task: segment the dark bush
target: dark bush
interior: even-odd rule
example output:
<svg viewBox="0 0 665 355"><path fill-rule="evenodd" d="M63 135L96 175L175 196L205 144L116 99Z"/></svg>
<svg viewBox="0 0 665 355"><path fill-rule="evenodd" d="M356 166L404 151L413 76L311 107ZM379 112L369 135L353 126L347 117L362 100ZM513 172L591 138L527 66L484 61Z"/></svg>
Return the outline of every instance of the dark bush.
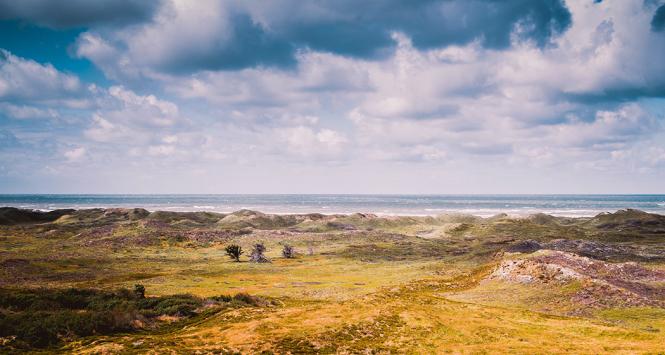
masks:
<svg viewBox="0 0 665 355"><path fill-rule="evenodd" d="M210 298L214 301L221 302L231 302L233 298L232 296L228 295L221 295L217 296L214 296Z"/></svg>
<svg viewBox="0 0 665 355"><path fill-rule="evenodd" d="M184 317L194 316L204 303L203 299L187 294L179 294L159 297L139 298L135 290L122 289L115 291L106 291L86 289L66 289L62 290L40 289L17 290L9 289L0 289L0 337L17 337L11 346L21 348L54 346L65 340L82 336L111 334L117 332L133 330L134 320L148 321L161 315ZM209 300L236 306L261 306L267 304L264 299L242 293L234 296L217 296Z"/></svg>
<svg viewBox="0 0 665 355"><path fill-rule="evenodd" d="M285 258L295 258L295 256L296 252L294 247L288 244L283 245L282 254Z"/></svg>
<svg viewBox="0 0 665 355"><path fill-rule="evenodd" d="M146 298L145 297L145 288L144 286L140 284L136 284L134 287L134 294L137 298L142 299Z"/></svg>
<svg viewBox="0 0 665 355"><path fill-rule="evenodd" d="M41 347L55 345L63 339L68 339L77 336L84 336L108 333L131 329L130 322L118 323L111 311L98 312L67 310L62 310L58 312L49 312L43 311L0 314L0 336L4 337L14 335L23 342L32 346Z"/></svg>
<svg viewBox="0 0 665 355"><path fill-rule="evenodd" d="M108 334L132 329L132 322L137 319L167 315L188 317L195 314L195 310L202 305L202 300L190 295L177 295L142 299L134 292L123 288L114 292L85 289L75 289L53 290L46 289L16 290L0 289L0 337L16 336L18 342L35 347L42 347L54 345L65 339L96 334Z"/></svg>
<svg viewBox="0 0 665 355"><path fill-rule="evenodd" d="M250 305L259 305L261 299L257 297L250 295L246 293L239 293L233 296L233 301L244 303Z"/></svg>
<svg viewBox="0 0 665 355"><path fill-rule="evenodd" d="M202 300L190 295L172 295L155 298L147 298L139 301L138 305L141 313L147 316L153 316L164 315L188 317L194 315L197 308L201 307L202 303Z"/></svg>
<svg viewBox="0 0 665 355"><path fill-rule="evenodd" d="M225 251L228 256L232 259L238 262L240 261L240 257L243 253L242 248L237 245L234 244L226 246Z"/></svg>

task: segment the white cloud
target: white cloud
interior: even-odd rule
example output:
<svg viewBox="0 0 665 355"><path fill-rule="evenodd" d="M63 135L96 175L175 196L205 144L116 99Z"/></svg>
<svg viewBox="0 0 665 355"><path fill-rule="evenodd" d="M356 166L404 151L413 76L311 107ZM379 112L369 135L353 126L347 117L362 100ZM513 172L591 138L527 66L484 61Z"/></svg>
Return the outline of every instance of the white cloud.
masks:
<svg viewBox="0 0 665 355"><path fill-rule="evenodd" d="M76 55L80 58L87 58L98 66L104 73L107 77L118 80L124 77L139 77L138 70L132 64L126 54L122 53L120 50L96 33L87 32L80 35L77 40L75 47Z"/></svg>
<svg viewBox="0 0 665 355"><path fill-rule="evenodd" d="M72 96L82 88L79 79L75 76L63 73L54 68L51 64L41 64L29 59L20 58L3 49L0 49L0 100L25 101L37 101L41 102L50 100L67 98Z"/></svg>
<svg viewBox="0 0 665 355"><path fill-rule="evenodd" d="M182 122L178 106L172 102L160 99L153 95L140 95L121 86L112 86L107 90L91 89L95 92L98 109L92 115L91 125L84 132L86 137L94 141L111 143L142 144L155 140L164 135L165 130L169 129L178 123ZM167 139L177 139L176 136Z"/></svg>
<svg viewBox="0 0 665 355"><path fill-rule="evenodd" d="M113 142L119 139L129 137L129 130L125 127L114 124L98 114L94 114L92 118L92 125L84 131L86 137L92 140L100 142Z"/></svg>
<svg viewBox="0 0 665 355"><path fill-rule="evenodd" d="M178 141L178 137L175 135L167 135L169 136L164 136L162 139L163 142L167 144L171 144L179 142Z"/></svg>
<svg viewBox="0 0 665 355"><path fill-rule="evenodd" d="M60 117L59 113L55 110L51 108L41 108L32 106L24 105L16 105L8 103L0 103L0 112L4 113L9 117L16 119L55 119Z"/></svg>
<svg viewBox="0 0 665 355"><path fill-rule="evenodd" d="M331 159L339 157L343 152L348 141L341 133L330 129L323 129L316 131L311 128L303 126L297 126L297 127L278 129L276 133L280 139L286 143L287 149L291 154L302 157L314 157L318 159Z"/></svg>
<svg viewBox="0 0 665 355"><path fill-rule="evenodd" d="M158 99L153 95L140 96L135 93L120 86L111 86L108 91L109 97L116 98L121 107L121 110L113 111L112 115L116 117L123 117L123 119L136 123L140 122L148 125L157 126L166 126L173 125L177 120L179 113L178 107L174 103L167 101Z"/></svg>
<svg viewBox="0 0 665 355"><path fill-rule="evenodd" d="M82 160L86 154L86 149L83 147L78 147L64 152L64 155L69 162L76 162Z"/></svg>
<svg viewBox="0 0 665 355"><path fill-rule="evenodd" d="M631 142L637 139L645 138L650 134L657 131L661 128L656 119L637 104L629 104L621 107L615 111L597 111L594 120L590 122L579 121L575 121L570 124L552 128L557 143L564 145L581 145L586 147L599 146L605 146L616 147L616 145L623 145Z"/></svg>

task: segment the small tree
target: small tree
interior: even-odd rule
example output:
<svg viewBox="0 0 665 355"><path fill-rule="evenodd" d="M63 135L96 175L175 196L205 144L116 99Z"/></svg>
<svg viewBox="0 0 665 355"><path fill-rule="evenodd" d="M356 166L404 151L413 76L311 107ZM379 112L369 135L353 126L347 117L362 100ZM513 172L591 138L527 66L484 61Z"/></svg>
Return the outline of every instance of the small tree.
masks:
<svg viewBox="0 0 665 355"><path fill-rule="evenodd" d="M255 244L253 249L250 255L250 261L260 263L266 263L271 261L263 254L266 250L266 248L263 243L258 243L256 244Z"/></svg>
<svg viewBox="0 0 665 355"><path fill-rule="evenodd" d="M144 299L145 297L145 287L141 284L135 284L134 289L133 291L135 296L140 299Z"/></svg>
<svg viewBox="0 0 665 355"><path fill-rule="evenodd" d="M232 259L238 262L240 261L240 257L243 253L242 248L238 245L233 244L231 245L226 246L225 251L228 256Z"/></svg>
<svg viewBox="0 0 665 355"><path fill-rule="evenodd" d="M288 244L283 245L282 254L284 257L285 258L290 258L288 259L295 258L296 253L294 247Z"/></svg>

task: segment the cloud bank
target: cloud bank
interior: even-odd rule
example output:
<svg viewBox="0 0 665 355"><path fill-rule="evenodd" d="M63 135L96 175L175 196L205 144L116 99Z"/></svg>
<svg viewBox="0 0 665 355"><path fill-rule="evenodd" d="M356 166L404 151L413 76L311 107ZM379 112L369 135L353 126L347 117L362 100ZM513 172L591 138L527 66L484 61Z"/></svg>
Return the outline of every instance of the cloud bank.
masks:
<svg viewBox="0 0 665 355"><path fill-rule="evenodd" d="M520 0L505 1L477 0L368 1L174 1L124 3L64 1L63 6L78 9L66 16L49 14L47 2L0 3L4 17L50 28L84 27L84 31L68 45L71 56L91 61L110 81L109 86L83 82L77 75L3 50L0 62L0 104L2 148L0 178L12 189L34 188L36 182L19 177L29 171L38 171L33 176L53 178L63 191L82 189L115 192L417 192L421 193L544 192L661 192L665 168L663 117L665 110L665 5L662 1Z"/></svg>

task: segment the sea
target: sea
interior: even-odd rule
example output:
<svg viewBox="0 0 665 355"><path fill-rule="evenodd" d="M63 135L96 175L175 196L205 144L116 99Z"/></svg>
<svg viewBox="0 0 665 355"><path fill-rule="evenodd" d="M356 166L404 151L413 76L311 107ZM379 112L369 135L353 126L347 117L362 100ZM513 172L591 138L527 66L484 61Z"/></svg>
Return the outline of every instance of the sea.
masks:
<svg viewBox="0 0 665 355"><path fill-rule="evenodd" d="M391 195L299 194L211 194L202 195L168 194L132 195L114 194L1 194L0 205L38 210L102 208L144 208L151 211L205 211L227 213L243 209L248 209L266 213L283 214L312 213L335 214L366 213L381 215L429 216L451 213L461 213L486 217L502 213L517 216L542 213L558 216L583 217L630 208L665 215L665 195Z"/></svg>

